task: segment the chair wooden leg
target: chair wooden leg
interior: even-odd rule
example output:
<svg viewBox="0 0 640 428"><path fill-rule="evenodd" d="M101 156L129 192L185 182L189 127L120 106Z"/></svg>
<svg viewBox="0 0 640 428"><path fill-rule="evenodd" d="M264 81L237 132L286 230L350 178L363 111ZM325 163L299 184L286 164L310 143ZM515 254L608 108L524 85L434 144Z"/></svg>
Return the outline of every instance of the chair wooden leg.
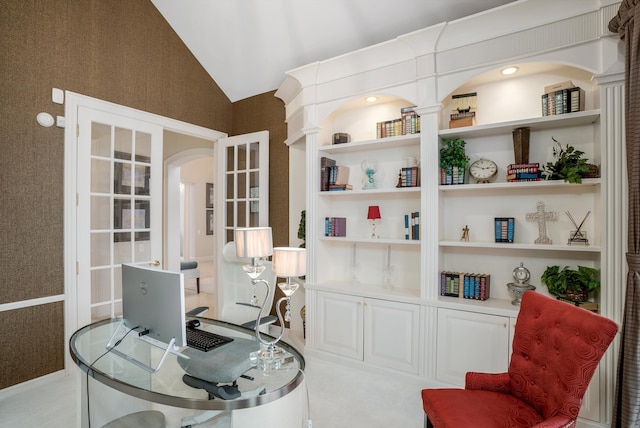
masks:
<svg viewBox="0 0 640 428"><path fill-rule="evenodd" d="M428 418L426 414L425 413L424 420L424 428L434 428L432 423L431 422Z"/></svg>
<svg viewBox="0 0 640 428"><path fill-rule="evenodd" d="M197 292L198 295L200 292L200 278L198 278L200 277L196 278Z"/></svg>

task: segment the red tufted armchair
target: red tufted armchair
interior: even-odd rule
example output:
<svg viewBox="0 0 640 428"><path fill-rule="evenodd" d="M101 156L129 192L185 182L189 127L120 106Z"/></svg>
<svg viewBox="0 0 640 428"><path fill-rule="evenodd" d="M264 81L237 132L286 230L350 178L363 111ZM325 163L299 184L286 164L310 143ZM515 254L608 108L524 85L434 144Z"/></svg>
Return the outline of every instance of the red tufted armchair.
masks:
<svg viewBox="0 0 640 428"><path fill-rule="evenodd" d="M574 427L586 389L601 358L615 336L618 328L613 321L588 311L528 290L523 297L516 325L509 371L505 373L494 374L469 372L466 376L465 389L426 389L422 391L426 427L444 428L479 427L485 428L548 427Z"/></svg>

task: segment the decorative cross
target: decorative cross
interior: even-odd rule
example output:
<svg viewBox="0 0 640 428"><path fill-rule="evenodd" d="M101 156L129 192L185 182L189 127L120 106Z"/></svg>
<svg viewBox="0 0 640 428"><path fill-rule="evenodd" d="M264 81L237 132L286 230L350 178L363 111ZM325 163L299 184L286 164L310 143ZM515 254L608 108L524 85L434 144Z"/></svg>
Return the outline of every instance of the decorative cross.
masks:
<svg viewBox="0 0 640 428"><path fill-rule="evenodd" d="M545 205L543 201L537 201L537 211L533 213L526 213L526 221L536 221L538 224L539 233L539 237L533 242L536 244L552 244L552 240L547 236L546 231L546 221L557 220L558 218L558 212L545 212Z"/></svg>

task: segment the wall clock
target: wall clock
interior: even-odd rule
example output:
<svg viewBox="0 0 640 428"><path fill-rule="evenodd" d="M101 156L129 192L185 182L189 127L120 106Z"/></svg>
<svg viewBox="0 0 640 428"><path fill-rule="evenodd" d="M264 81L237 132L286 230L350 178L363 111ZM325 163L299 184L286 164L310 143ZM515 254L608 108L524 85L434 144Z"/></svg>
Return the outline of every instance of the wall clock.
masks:
<svg viewBox="0 0 640 428"><path fill-rule="evenodd" d="M469 170L470 176L478 183L487 183L491 181L497 175L498 169L497 164L490 160L482 158L482 159L477 160L470 165Z"/></svg>

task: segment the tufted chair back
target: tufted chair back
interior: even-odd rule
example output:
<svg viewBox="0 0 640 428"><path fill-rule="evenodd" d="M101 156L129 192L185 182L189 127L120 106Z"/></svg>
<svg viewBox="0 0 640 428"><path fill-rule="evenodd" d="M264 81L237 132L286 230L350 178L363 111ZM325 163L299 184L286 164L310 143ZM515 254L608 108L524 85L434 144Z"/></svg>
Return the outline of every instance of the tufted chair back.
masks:
<svg viewBox="0 0 640 428"><path fill-rule="evenodd" d="M617 333L617 325L612 321L585 310L576 308L558 300L552 299L535 292L525 292L515 328L512 357L509 368L510 390L512 395L526 402L545 418L562 415L575 419L579 412L583 396L602 356Z"/></svg>
<svg viewBox="0 0 640 428"><path fill-rule="evenodd" d="M507 373L490 373L468 372L466 376L465 389L443 388L422 390L423 408L425 412L425 426L440 428L479 427L506 428L560 428L575 427L582 400L597 365L615 336L618 328L614 322L599 315L532 291L527 291L523 296L515 328L510 365Z"/></svg>

